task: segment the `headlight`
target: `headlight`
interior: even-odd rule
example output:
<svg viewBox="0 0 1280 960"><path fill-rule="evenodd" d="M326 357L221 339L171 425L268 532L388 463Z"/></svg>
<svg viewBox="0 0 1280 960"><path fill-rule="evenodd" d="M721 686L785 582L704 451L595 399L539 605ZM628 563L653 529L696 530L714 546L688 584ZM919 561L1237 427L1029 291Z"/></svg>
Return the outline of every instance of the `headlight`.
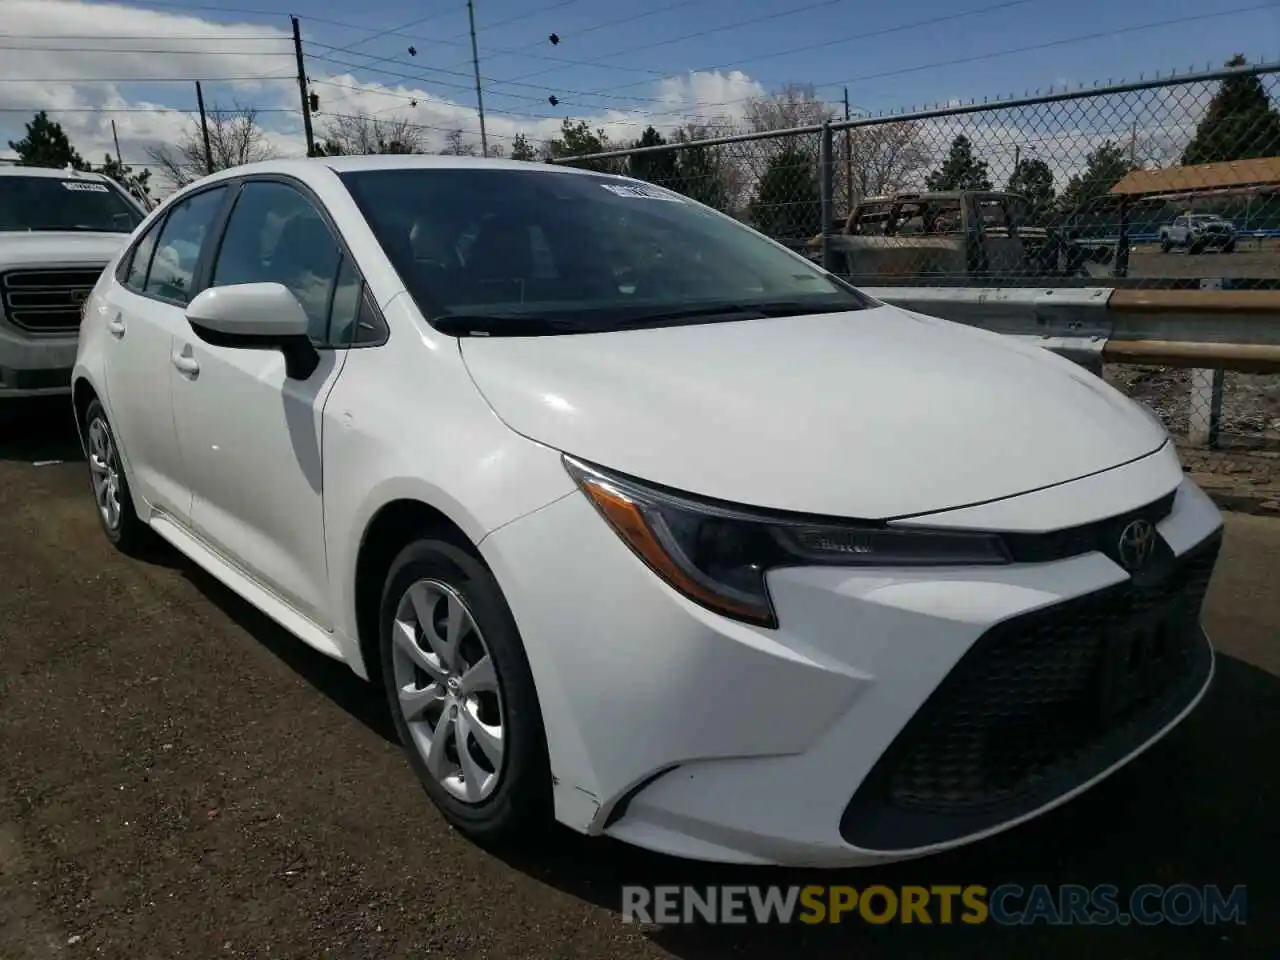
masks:
<svg viewBox="0 0 1280 960"><path fill-rule="evenodd" d="M815 521L726 506L659 489L564 456L567 470L615 532L653 571L684 596L720 614L754 624L775 627L777 622L764 577L769 569L800 566L852 566L903 567L1007 564L1011 558L1001 538L990 534L897 528L886 525Z"/></svg>

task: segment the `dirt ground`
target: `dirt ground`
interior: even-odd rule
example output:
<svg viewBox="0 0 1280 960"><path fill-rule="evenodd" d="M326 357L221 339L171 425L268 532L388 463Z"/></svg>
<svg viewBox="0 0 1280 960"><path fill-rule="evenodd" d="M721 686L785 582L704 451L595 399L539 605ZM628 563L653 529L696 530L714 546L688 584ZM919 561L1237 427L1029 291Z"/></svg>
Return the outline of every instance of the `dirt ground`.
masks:
<svg viewBox="0 0 1280 960"><path fill-rule="evenodd" d="M697 866L554 830L522 857L493 856L452 833L430 807L396 748L379 698L345 668L312 652L167 550L139 562L113 553L96 525L83 466L59 405L56 414L0 424L0 889L0 958L371 958L770 958L1133 958L1280 957L1280 881L1274 868L1280 779L1280 520L1232 515L1206 619L1220 652L1215 686L1197 712L1162 743L1093 791L1041 819L955 854L875 871L826 874ZM1245 926L1066 928L1031 927L643 928L621 922L620 883L788 883L815 879L831 883L1114 883L1126 890L1143 883L1248 884L1249 919Z"/></svg>

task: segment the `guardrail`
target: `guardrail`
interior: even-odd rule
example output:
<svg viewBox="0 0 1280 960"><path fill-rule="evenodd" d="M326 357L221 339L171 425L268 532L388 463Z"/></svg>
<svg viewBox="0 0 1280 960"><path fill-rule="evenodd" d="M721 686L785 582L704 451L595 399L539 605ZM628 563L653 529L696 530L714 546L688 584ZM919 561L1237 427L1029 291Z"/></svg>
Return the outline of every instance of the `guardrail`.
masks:
<svg viewBox="0 0 1280 960"><path fill-rule="evenodd" d="M1101 375L1105 363L1152 365L1193 369L1189 413L1189 442L1198 445L1214 446L1220 429L1224 372L1280 374L1280 291L1150 290L1101 287L1046 289L994 288L862 287L867 294L892 305L1010 336L1050 349Z"/></svg>

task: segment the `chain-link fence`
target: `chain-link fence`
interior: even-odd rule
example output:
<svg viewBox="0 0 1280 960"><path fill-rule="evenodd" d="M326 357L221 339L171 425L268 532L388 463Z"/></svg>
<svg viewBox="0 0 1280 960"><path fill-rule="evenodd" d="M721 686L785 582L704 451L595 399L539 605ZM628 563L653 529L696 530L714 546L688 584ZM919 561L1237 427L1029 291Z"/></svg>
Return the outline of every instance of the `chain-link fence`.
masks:
<svg viewBox="0 0 1280 960"><path fill-rule="evenodd" d="M645 179L722 210L863 286L1090 286L1158 288L1280 289L1280 65L1235 65L1218 71L978 104L956 104L931 110L615 151L557 161ZM1211 420L1211 441L1237 434L1280 449L1280 377L1231 374L1213 390L1192 391L1192 397L1220 395L1222 408L1198 410L1187 399L1189 371L1123 367L1107 376L1153 403L1178 433L1197 432L1195 420Z"/></svg>

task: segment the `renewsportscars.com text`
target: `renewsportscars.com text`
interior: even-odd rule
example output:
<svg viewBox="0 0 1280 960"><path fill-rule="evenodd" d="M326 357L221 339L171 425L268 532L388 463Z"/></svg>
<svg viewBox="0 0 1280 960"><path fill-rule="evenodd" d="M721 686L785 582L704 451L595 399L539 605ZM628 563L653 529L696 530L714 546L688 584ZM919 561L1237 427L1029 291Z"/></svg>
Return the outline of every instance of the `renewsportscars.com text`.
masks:
<svg viewBox="0 0 1280 960"><path fill-rule="evenodd" d="M850 922L918 924L1077 925L1088 926L1238 924L1246 923L1247 889L1239 884L1228 890L1215 886L1141 884L1125 894L1116 885L1089 886L1068 884L1058 886L1005 884L990 888L981 885L885 886L730 886L708 887L674 886L623 886L622 891L623 922L662 924L701 923L724 924L833 924Z"/></svg>

